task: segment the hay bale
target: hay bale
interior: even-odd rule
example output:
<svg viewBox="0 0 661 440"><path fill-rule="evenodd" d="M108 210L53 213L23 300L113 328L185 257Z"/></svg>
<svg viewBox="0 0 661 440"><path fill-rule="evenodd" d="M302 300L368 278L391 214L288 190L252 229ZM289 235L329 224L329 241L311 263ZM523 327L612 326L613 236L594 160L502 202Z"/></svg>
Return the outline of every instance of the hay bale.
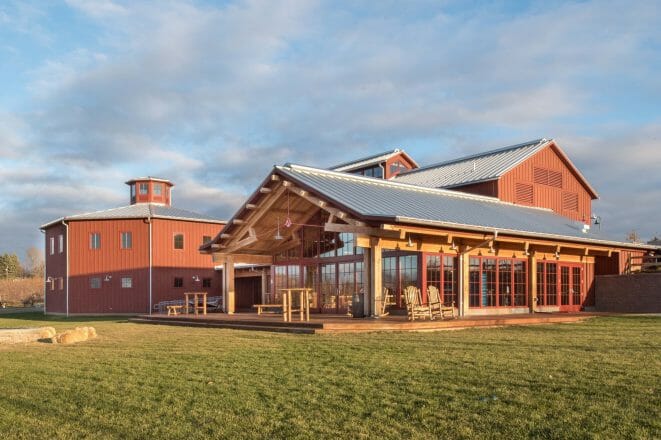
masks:
<svg viewBox="0 0 661 440"><path fill-rule="evenodd" d="M0 344L13 344L33 342L54 337L56 333L55 329L51 327L39 327L35 328L4 329L0 330Z"/></svg>
<svg viewBox="0 0 661 440"><path fill-rule="evenodd" d="M95 329L92 327L77 327L72 330L68 330L60 334L55 337L53 343L68 344L85 341L91 338L95 338L97 335Z"/></svg>

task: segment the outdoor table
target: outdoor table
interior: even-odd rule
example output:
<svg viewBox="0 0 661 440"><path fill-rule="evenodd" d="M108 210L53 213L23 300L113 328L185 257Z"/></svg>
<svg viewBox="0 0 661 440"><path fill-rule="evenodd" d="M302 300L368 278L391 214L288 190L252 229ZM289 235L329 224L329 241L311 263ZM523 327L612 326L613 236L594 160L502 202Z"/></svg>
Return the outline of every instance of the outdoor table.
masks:
<svg viewBox="0 0 661 440"><path fill-rule="evenodd" d="M285 322L292 322L292 311L296 311L300 312L300 321L309 321L310 303L310 295L314 290L311 288L283 288L278 290L282 293L283 313ZM292 307L292 293L299 293L299 309L293 309Z"/></svg>
<svg viewBox="0 0 661 440"><path fill-rule="evenodd" d="M203 315L207 315L207 292L184 292L185 299L184 308L186 314L189 314L189 302L191 295L193 298L193 310L195 315L198 315L199 311L202 311ZM199 305L199 301L200 297L202 300L202 306Z"/></svg>

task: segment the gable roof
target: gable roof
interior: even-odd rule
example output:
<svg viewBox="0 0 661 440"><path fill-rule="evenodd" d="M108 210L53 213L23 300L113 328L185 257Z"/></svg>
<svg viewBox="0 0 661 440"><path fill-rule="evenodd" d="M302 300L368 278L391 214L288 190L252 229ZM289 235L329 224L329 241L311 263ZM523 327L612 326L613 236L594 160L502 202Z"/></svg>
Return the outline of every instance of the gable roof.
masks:
<svg viewBox="0 0 661 440"><path fill-rule="evenodd" d="M394 149L381 153L365 157L351 161L339 164L329 168L331 170L345 172L378 164L400 154L404 156L406 160L410 162L414 167L418 167L418 165L404 150Z"/></svg>
<svg viewBox="0 0 661 440"><path fill-rule="evenodd" d="M41 226L40 229L44 229L62 221L97 220L127 219L156 218L210 223L225 224L225 221L213 218L202 214L165 205L150 203L138 203L136 204L87 213L73 215L60 218L50 222Z"/></svg>
<svg viewBox="0 0 661 440"><path fill-rule="evenodd" d="M495 230L516 235L625 247L647 247L610 239L595 231L583 232L583 224L556 214L548 209L523 206L501 201L496 198L469 194L457 191L425 187L296 165L275 166L274 171L364 220L371 221L417 224L463 229L491 233Z"/></svg>
<svg viewBox="0 0 661 440"><path fill-rule="evenodd" d="M394 180L404 183L437 188L451 188L488 181L496 180L538 152L547 147L552 147L590 194L594 198L598 198L598 194L585 178L558 146L553 139L542 138L489 151L443 162L404 172L394 177Z"/></svg>

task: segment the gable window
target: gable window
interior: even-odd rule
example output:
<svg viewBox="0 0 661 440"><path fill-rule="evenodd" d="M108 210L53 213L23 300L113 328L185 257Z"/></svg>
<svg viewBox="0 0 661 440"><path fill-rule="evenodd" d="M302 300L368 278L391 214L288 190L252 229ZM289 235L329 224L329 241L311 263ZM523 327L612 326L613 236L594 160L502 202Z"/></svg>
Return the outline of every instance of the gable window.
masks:
<svg viewBox="0 0 661 440"><path fill-rule="evenodd" d="M59 253L63 253L64 247L64 239L62 234L60 234L58 238L59 238Z"/></svg>
<svg viewBox="0 0 661 440"><path fill-rule="evenodd" d="M100 289L101 287L101 278L97 277L94 277L90 278L90 288L93 289Z"/></svg>
<svg viewBox="0 0 661 440"><path fill-rule="evenodd" d="M404 164L399 161L394 161L389 167L390 175L392 176L408 169Z"/></svg>
<svg viewBox="0 0 661 440"><path fill-rule="evenodd" d="M100 249L100 244L101 246L100 239L100 233L96 232L90 234L90 249Z"/></svg>
<svg viewBox="0 0 661 440"><path fill-rule="evenodd" d="M175 288L179 288L183 287L183 278L181 277L175 277L174 279L174 283L173 285Z"/></svg>
<svg viewBox="0 0 661 440"><path fill-rule="evenodd" d="M124 288L132 288L132 278L130 277L122 277L121 280L121 287Z"/></svg>
<svg viewBox="0 0 661 440"><path fill-rule="evenodd" d="M55 251L55 237L50 237L50 255L54 255Z"/></svg>
<svg viewBox="0 0 661 440"><path fill-rule="evenodd" d="M132 247L132 232L121 232L121 249L131 249Z"/></svg>
<svg viewBox="0 0 661 440"><path fill-rule="evenodd" d="M175 234L174 237L174 249L184 249L184 235L182 234Z"/></svg>
<svg viewBox="0 0 661 440"><path fill-rule="evenodd" d="M211 288L211 278L204 278L202 283L202 287L205 288Z"/></svg>
<svg viewBox="0 0 661 440"><path fill-rule="evenodd" d="M147 195L148 193L148 183L140 183L139 186L139 191L140 195Z"/></svg>

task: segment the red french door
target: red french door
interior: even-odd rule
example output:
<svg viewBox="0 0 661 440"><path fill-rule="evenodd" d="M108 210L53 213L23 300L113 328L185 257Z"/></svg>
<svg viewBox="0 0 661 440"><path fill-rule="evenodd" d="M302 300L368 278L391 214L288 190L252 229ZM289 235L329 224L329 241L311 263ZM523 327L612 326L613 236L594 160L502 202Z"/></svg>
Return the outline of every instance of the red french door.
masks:
<svg viewBox="0 0 661 440"><path fill-rule="evenodd" d="M582 289L582 270L580 266L576 265L566 265L560 264L559 269L559 290L560 296L559 307L560 311L580 311L584 296Z"/></svg>

